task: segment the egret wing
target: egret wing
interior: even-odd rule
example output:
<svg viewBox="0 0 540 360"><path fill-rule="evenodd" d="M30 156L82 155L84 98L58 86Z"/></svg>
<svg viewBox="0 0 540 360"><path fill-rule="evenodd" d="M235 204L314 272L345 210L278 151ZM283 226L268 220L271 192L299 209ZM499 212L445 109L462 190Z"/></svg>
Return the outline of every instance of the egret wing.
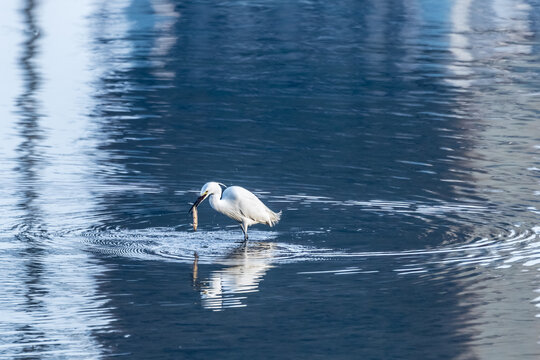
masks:
<svg viewBox="0 0 540 360"><path fill-rule="evenodd" d="M271 224L277 221L273 219L276 215L268 207L251 192L239 186L234 186L227 188L223 194L222 200L226 200L229 208L227 212L230 212L229 215L238 221L243 222L245 218L252 221L254 223L262 223ZM238 219L239 216L242 219Z"/></svg>

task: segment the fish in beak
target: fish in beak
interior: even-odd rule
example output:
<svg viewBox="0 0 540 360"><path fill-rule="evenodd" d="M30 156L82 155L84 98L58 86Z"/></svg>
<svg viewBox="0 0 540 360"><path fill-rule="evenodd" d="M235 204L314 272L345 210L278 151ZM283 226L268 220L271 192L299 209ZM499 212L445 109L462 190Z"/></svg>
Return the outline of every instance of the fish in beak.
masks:
<svg viewBox="0 0 540 360"><path fill-rule="evenodd" d="M191 213L195 207L195 210L203 200L204 201L208 194L206 191L204 194L197 198L197 199L194 204L193 204L188 212L189 213Z"/></svg>

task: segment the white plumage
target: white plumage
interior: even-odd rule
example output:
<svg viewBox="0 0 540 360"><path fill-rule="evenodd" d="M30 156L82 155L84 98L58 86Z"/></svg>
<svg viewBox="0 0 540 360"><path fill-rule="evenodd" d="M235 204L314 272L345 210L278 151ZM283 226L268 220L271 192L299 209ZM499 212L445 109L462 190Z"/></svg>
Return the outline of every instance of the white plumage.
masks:
<svg viewBox="0 0 540 360"><path fill-rule="evenodd" d="M224 192L218 182L208 182L202 188L200 192L200 196L190 210L197 206L208 197L211 206L215 210L239 222L244 234L244 240L248 239L247 231L249 226L259 223L266 224L272 227L279 222L282 212L276 213L271 210L251 192L240 186L233 186L226 188Z"/></svg>

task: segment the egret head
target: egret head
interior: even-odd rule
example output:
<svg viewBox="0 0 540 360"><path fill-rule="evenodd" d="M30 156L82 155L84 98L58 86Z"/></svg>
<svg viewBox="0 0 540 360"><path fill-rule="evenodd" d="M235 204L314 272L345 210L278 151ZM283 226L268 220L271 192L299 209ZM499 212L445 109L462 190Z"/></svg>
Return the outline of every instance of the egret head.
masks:
<svg viewBox="0 0 540 360"><path fill-rule="evenodd" d="M226 186L220 183L214 182L209 182L205 184L204 184L202 188L201 187L200 195L193 205L192 206L189 211L190 212L206 199L209 196L215 194L221 195L222 191L221 186L227 187Z"/></svg>

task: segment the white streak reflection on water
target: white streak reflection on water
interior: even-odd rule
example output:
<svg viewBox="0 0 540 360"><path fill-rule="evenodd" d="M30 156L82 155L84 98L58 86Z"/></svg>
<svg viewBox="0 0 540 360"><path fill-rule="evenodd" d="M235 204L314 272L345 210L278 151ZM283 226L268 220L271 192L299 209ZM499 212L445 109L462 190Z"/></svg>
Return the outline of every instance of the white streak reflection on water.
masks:
<svg viewBox="0 0 540 360"><path fill-rule="evenodd" d="M110 312L111 308L107 304L109 300L105 295L99 293L97 278L108 270L89 254L52 252L43 248L39 250L30 248L23 242L16 243L10 242L10 246L0 246L0 262L2 266L2 293L0 297L0 353L9 353L11 358L25 358L30 353L41 358L95 358L101 355L103 348L92 335L98 332L106 332L115 320Z"/></svg>

